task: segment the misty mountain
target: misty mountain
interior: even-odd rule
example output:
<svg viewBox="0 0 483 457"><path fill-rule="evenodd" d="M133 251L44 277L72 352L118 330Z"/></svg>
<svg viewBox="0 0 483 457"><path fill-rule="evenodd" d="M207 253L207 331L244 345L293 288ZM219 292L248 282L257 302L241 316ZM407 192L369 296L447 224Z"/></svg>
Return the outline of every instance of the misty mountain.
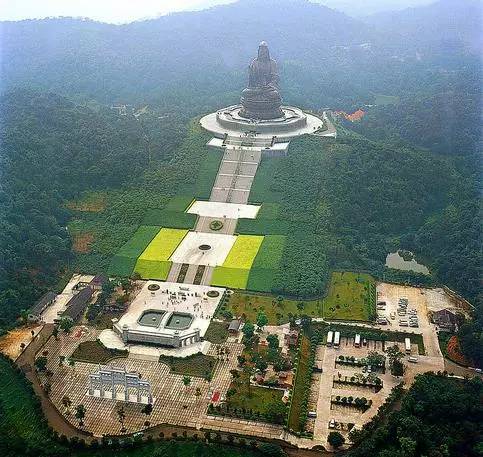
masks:
<svg viewBox="0 0 483 457"><path fill-rule="evenodd" d="M384 12L365 18L366 22L376 27L382 32L395 35L400 42L415 45L421 51L426 51L430 49L434 51L463 51L468 50L476 53L480 52L482 42L481 15L481 2L477 0L440 0L432 4L415 8L408 8L401 11Z"/></svg>
<svg viewBox="0 0 483 457"><path fill-rule="evenodd" d="M223 104L237 101L246 80L246 67L255 54L259 42L264 39L269 43L272 54L280 63L284 96L287 103L296 103L306 107L318 108L322 106L349 107L362 103L370 103L374 93L400 94L413 90L414 86L434 77L434 62L429 72L425 62L420 62L407 40L398 41L399 35L378 30L373 26L321 5L302 0L242 0L236 3L214 7L203 11L177 13L155 19L120 25L105 24L87 20L65 18L1 23L2 61L1 90L23 85L52 90L59 93L97 99L103 103L148 101L162 105L201 109L212 109ZM383 30L387 23L379 19Z"/></svg>
<svg viewBox="0 0 483 457"><path fill-rule="evenodd" d="M339 10L353 17L362 17L382 12L391 11L396 11L410 7L426 5L433 2L435 0L367 0L363 1L345 0L315 0L315 1L331 8Z"/></svg>

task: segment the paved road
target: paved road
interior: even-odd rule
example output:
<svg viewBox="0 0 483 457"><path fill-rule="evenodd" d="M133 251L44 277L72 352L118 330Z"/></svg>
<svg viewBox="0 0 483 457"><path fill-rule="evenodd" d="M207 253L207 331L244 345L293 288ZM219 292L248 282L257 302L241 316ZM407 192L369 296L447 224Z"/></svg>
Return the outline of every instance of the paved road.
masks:
<svg viewBox="0 0 483 457"><path fill-rule="evenodd" d="M32 384L34 391L40 400L43 412L50 426L60 434L70 438L75 436L79 438L83 438L87 441L90 439L88 434L76 428L66 420L62 414L55 407L41 386L35 371L34 364L35 356L52 334L54 324L46 324L38 335L16 361L18 365Z"/></svg>

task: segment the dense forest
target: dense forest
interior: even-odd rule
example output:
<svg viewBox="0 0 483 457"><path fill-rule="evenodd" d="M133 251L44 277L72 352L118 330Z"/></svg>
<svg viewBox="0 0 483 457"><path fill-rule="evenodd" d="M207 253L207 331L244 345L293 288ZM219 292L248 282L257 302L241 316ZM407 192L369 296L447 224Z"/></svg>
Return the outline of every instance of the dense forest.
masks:
<svg viewBox="0 0 483 457"><path fill-rule="evenodd" d="M439 457L451 456L466 457L480 456L483 451L483 384L480 378L474 378L468 382L428 373L423 375L418 375L414 383L402 399L400 406L385 419L378 415L360 431L351 434L356 445L347 455L351 457L414 457L418 456Z"/></svg>
<svg viewBox="0 0 483 457"><path fill-rule="evenodd" d="M54 285L72 259L71 239L65 227L73 215L66 205L67 200L79 197L86 190L94 191L121 187L138 180L143 171L169 159L178 137L185 130L178 116L161 120L150 118L137 122L133 117L119 117L106 108L94 109L78 105L58 95L34 92L29 90L17 90L4 95L0 101L0 117L3 121L0 128L1 147L0 228L0 329L12 323L22 309L28 308L45 288Z"/></svg>

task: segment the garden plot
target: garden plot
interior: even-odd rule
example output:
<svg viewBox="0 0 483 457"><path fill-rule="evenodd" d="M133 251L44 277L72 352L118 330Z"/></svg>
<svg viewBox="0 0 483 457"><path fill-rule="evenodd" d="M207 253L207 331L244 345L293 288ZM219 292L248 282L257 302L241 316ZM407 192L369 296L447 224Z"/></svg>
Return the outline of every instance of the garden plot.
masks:
<svg viewBox="0 0 483 457"><path fill-rule="evenodd" d="M223 264L236 240L236 236L230 235L196 232L190 232L183 240L171 257L170 261L183 264L200 265L205 265L215 267Z"/></svg>
<svg viewBox="0 0 483 457"><path fill-rule="evenodd" d="M171 266L170 257L187 234L188 230L162 228L143 252L137 261L135 268L135 272L139 273L143 278L152 279L166 280Z"/></svg>
<svg viewBox="0 0 483 457"><path fill-rule="evenodd" d="M203 201L196 201L190 207L187 212L192 214L196 214L202 217L209 217L220 218L237 219L241 218L252 219L256 217L260 207L255 205L249 205L230 203Z"/></svg>

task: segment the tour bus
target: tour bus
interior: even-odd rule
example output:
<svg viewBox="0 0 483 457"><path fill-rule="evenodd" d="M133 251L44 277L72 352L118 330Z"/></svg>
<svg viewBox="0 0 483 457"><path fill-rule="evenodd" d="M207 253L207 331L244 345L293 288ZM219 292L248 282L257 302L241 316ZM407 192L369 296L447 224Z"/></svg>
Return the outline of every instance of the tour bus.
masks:
<svg viewBox="0 0 483 457"><path fill-rule="evenodd" d="M333 331L328 331L327 338L326 346L331 347L333 343Z"/></svg>
<svg viewBox="0 0 483 457"><path fill-rule="evenodd" d="M405 338L405 350L407 354L410 354L411 352L411 343L410 338Z"/></svg>
<svg viewBox="0 0 483 457"><path fill-rule="evenodd" d="M340 343L340 332L336 331L334 337L334 347L339 347Z"/></svg>
<svg viewBox="0 0 483 457"><path fill-rule="evenodd" d="M361 343L361 338L360 334L356 334L355 336L354 343L355 347L358 348L360 347Z"/></svg>

